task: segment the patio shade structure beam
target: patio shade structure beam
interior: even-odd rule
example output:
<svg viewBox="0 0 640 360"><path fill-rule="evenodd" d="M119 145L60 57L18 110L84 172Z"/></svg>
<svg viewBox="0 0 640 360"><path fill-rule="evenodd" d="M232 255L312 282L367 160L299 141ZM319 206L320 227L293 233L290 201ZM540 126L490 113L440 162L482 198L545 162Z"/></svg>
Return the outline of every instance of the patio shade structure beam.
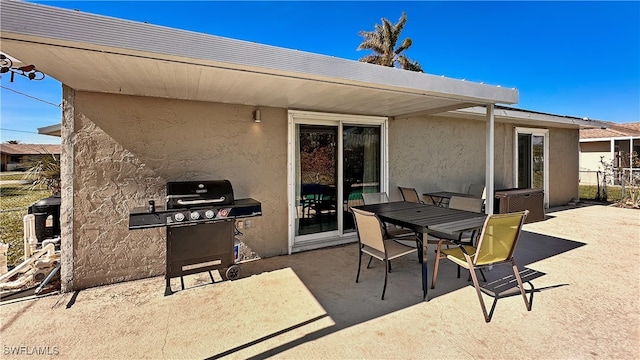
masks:
<svg viewBox="0 0 640 360"><path fill-rule="evenodd" d="M495 183L494 185L495 169L495 127L494 108L494 104L489 104L486 108L486 175L485 173L486 199L485 210L486 214L494 214L494 205L493 198Z"/></svg>

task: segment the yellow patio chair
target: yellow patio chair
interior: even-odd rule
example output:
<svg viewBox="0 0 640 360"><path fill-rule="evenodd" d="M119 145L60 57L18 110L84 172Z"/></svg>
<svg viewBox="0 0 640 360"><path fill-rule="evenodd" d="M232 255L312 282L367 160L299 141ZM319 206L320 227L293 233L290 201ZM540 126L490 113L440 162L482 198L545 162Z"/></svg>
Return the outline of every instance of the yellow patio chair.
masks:
<svg viewBox="0 0 640 360"><path fill-rule="evenodd" d="M448 249L450 245L459 245L464 244L472 246L477 233L477 229L472 231L462 232L458 234L449 234L436 231L429 231L427 243L430 244L437 244L436 259L446 258L442 253L442 246L446 245ZM473 212L482 213L482 209L484 204L484 200L479 198L470 198L458 196L452 196L449 203L449 208ZM435 274L437 274L439 262L434 263L434 276L432 280L431 288L435 289ZM457 277L460 278L460 267L457 268ZM484 280L484 275L481 271L481 273Z"/></svg>
<svg viewBox="0 0 640 360"><path fill-rule="evenodd" d="M398 258L402 256L417 252L416 248L393 241L385 241L382 222L374 213L368 212L358 209L352 208L352 211L357 231L358 241L358 268L356 282L358 284L363 252L385 263L385 276L383 289L381 299L384 300L388 277L390 270L390 260Z"/></svg>
<svg viewBox="0 0 640 360"><path fill-rule="evenodd" d="M474 270L506 263L511 263L514 275L528 311L530 311L531 307L526 295L518 269L513 257L514 252L521 232L522 226L529 212L526 210L522 212L491 215L487 217L476 247L467 245L461 245L455 248L442 250L442 255L459 266L469 269L484 316L486 322L490 322L499 295L497 293L490 313L487 312L482 296L482 292L476 274ZM433 284L437 276L437 265L441 259L437 257L433 278Z"/></svg>
<svg viewBox="0 0 640 360"><path fill-rule="evenodd" d="M415 188L401 187L400 186L398 187L400 191L404 201L418 203L423 203L425 202L421 201Z"/></svg>

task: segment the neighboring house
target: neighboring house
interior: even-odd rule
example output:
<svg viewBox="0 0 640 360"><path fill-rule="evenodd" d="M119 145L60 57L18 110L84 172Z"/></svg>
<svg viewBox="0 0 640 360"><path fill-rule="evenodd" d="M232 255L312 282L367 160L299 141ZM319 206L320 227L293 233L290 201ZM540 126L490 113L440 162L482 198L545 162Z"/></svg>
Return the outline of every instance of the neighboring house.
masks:
<svg viewBox="0 0 640 360"><path fill-rule="evenodd" d="M154 198L160 204L166 196L165 182L202 179L229 179L233 185L236 198L250 197L261 201L263 216L254 219L252 228L244 229L243 242L261 258L356 241L349 212L337 211L333 229L303 232L299 210L301 186L311 181L333 181L339 205L353 200L347 193L356 188L388 192L394 201L400 198L397 186L413 186L421 192L432 190L465 190L470 183L486 184L489 195L497 188L538 187L544 189L547 206L565 204L578 196L578 158L579 128L605 125L577 118L523 110L495 104L515 104L518 100L518 90L402 70L304 52L22 2L3 1L0 19L2 50L63 83L62 160L62 282L64 291L159 275L165 271L165 229L128 230L128 212ZM300 164L317 153L323 153L324 163ZM487 211L493 211L493 202L487 202ZM255 122L258 112L262 121Z"/></svg>
<svg viewBox="0 0 640 360"><path fill-rule="evenodd" d="M28 169L33 163L46 156L54 156L59 159L61 151L61 145L57 144L12 144L2 143L0 146L0 171L20 171Z"/></svg>
<svg viewBox="0 0 640 360"><path fill-rule="evenodd" d="M630 172L637 174L640 172L640 165L637 158L640 154L640 122L630 123L611 123L607 122L607 128L602 128L580 129L580 182L584 184L596 184L598 180L597 172L604 170L602 162L613 166L622 175L629 176ZM615 182L619 182L618 178Z"/></svg>

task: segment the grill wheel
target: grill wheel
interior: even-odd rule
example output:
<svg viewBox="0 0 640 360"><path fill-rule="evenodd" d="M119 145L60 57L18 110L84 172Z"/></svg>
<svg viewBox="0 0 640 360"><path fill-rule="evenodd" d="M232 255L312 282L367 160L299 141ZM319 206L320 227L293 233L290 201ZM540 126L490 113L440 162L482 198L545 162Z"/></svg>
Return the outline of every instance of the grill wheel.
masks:
<svg viewBox="0 0 640 360"><path fill-rule="evenodd" d="M235 280L239 278L240 276L241 268L237 265L231 265L226 271L225 275L228 280Z"/></svg>

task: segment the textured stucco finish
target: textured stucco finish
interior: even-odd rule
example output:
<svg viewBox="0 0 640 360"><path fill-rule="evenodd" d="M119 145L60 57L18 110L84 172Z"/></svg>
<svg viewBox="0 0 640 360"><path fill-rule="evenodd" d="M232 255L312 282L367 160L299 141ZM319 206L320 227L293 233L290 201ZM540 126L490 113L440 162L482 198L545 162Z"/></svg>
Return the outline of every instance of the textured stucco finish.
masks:
<svg viewBox="0 0 640 360"><path fill-rule="evenodd" d="M466 192L470 183L485 184L486 123L482 121L432 116L426 116L391 121L389 127L389 151L390 197L397 199L401 198L397 186L415 187L420 194L427 191L443 191ZM578 197L578 152L579 134L578 129L550 128L549 136L549 206L565 205L572 199ZM514 187L513 172L513 148L515 125L509 123L495 122L495 189Z"/></svg>
<svg viewBox="0 0 640 360"><path fill-rule="evenodd" d="M389 191L392 198L401 199L397 186L415 187L421 193L428 191L442 191L467 192L470 183L485 184L486 122L472 120L430 116L428 117L416 117L391 121L389 127ZM513 141L513 129L509 124L495 123L495 177L496 189L512 187Z"/></svg>
<svg viewBox="0 0 640 360"><path fill-rule="evenodd" d="M149 199L164 202L166 181L206 179L227 179L232 181L236 198L250 197L261 201L264 215L253 220L254 227L243 230L243 242L261 258L286 254L288 245L287 196L287 109L262 107L262 124L251 121L254 107L248 106L73 91L65 86L63 130L63 269L63 285L66 291L164 274L165 267L165 228L128 231L128 214L134 207L143 206ZM485 183L485 121L429 116L389 121L389 158L390 194L393 199L400 199L397 186L414 186L421 192L432 190L466 191L470 183ZM550 130L551 167L550 172L552 205L566 202L577 195L578 130ZM495 188L513 187L513 124L495 123Z"/></svg>
<svg viewBox="0 0 640 360"><path fill-rule="evenodd" d="M63 85L63 113L61 131L61 156L60 160L61 172L61 253L61 287L62 291L67 292L73 290L74 243L73 220L74 160L74 142L75 136L74 131L75 127L74 115L75 91L67 86Z"/></svg>
<svg viewBox="0 0 640 360"><path fill-rule="evenodd" d="M579 198L579 131L574 129L551 128L549 131L549 206L555 206L564 205L573 199Z"/></svg>
<svg viewBox="0 0 640 360"><path fill-rule="evenodd" d="M158 275L164 273L166 237L164 229L128 231L128 214L132 208L144 205L151 198L162 204L165 196L165 183L169 181L207 179L227 179L232 181L236 198L252 197L262 202L264 215L254 219L255 227L243 230L243 241L258 255L264 257L282 254L287 245L286 196L287 135L286 110L262 108L263 123L257 124L252 121L252 107L165 99L76 92L73 109L74 129L70 147L73 160L73 285L74 289Z"/></svg>

